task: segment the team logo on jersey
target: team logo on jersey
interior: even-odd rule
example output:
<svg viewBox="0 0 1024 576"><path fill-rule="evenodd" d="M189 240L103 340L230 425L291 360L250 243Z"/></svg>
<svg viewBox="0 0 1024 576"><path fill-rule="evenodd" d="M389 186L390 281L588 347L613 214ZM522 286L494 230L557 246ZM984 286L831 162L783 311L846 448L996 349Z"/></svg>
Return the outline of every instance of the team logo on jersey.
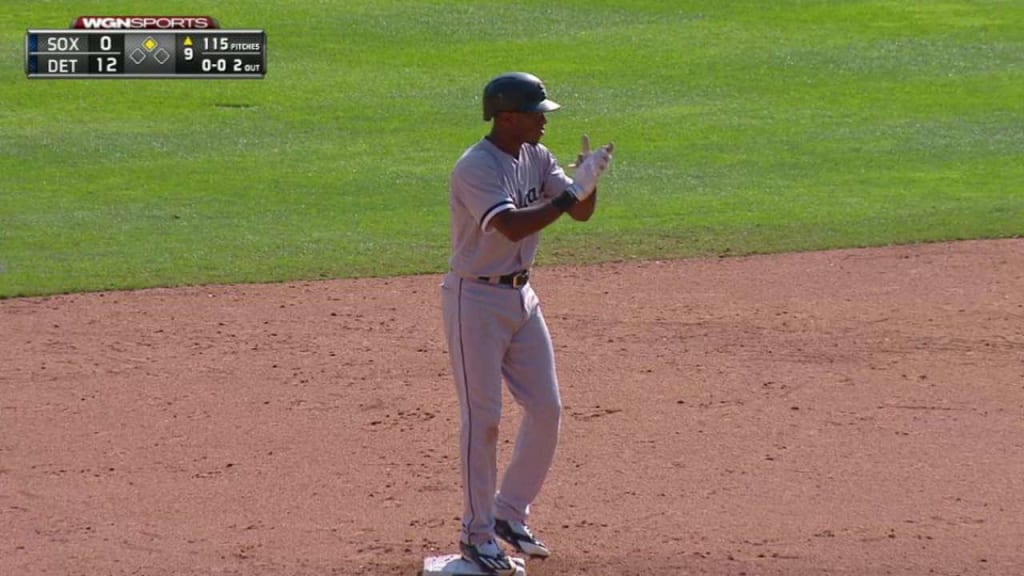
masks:
<svg viewBox="0 0 1024 576"><path fill-rule="evenodd" d="M533 187L527 192L525 194L521 192L517 193L517 197L515 203L517 208L523 208L534 204L541 198L537 188Z"/></svg>

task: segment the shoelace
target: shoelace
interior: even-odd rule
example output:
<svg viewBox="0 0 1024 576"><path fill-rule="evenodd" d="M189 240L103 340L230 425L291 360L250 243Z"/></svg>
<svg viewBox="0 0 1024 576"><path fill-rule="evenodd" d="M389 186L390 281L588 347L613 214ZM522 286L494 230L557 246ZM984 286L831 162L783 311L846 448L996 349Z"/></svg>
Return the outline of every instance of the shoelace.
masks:
<svg viewBox="0 0 1024 576"><path fill-rule="evenodd" d="M536 539L527 525L523 523L511 523L510 521L509 526L513 532L527 537L532 540L536 540Z"/></svg>

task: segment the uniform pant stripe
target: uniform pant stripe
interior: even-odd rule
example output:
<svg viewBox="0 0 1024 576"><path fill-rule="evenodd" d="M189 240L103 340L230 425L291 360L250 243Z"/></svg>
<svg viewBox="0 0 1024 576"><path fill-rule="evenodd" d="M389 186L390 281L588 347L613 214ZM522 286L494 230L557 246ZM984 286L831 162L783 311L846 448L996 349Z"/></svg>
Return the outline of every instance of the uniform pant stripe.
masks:
<svg viewBox="0 0 1024 576"><path fill-rule="evenodd" d="M471 491L473 484L471 475L473 466L471 461L473 436L472 431L472 410L470 398L470 392L464 347L462 305L464 279L460 278L457 311L457 318L459 334L459 346L462 376L467 414L467 430L466 455L465 453L466 483L467 499L469 503L470 517L464 525L467 529L477 519Z"/></svg>

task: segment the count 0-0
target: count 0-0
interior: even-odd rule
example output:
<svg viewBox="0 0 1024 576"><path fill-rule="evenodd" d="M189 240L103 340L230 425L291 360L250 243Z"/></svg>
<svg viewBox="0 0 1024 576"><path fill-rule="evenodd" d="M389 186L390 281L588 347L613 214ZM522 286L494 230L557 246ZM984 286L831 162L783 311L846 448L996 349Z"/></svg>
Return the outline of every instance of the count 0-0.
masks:
<svg viewBox="0 0 1024 576"><path fill-rule="evenodd" d="M201 68L203 72L226 72L239 73L256 73L260 72L261 65L258 63L247 63L241 58L228 59L224 58L219 58L213 59L204 57L201 61Z"/></svg>

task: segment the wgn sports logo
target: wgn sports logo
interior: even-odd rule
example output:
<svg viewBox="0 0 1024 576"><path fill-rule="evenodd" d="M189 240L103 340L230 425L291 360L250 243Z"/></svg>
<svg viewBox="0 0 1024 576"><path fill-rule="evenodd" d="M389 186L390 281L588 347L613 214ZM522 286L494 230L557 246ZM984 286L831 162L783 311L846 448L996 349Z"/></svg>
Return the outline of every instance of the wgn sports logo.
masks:
<svg viewBox="0 0 1024 576"><path fill-rule="evenodd" d="M165 30L176 29L216 29L220 27L213 18L206 16L81 16L76 19L72 27L76 29L108 30L125 29L161 29Z"/></svg>

